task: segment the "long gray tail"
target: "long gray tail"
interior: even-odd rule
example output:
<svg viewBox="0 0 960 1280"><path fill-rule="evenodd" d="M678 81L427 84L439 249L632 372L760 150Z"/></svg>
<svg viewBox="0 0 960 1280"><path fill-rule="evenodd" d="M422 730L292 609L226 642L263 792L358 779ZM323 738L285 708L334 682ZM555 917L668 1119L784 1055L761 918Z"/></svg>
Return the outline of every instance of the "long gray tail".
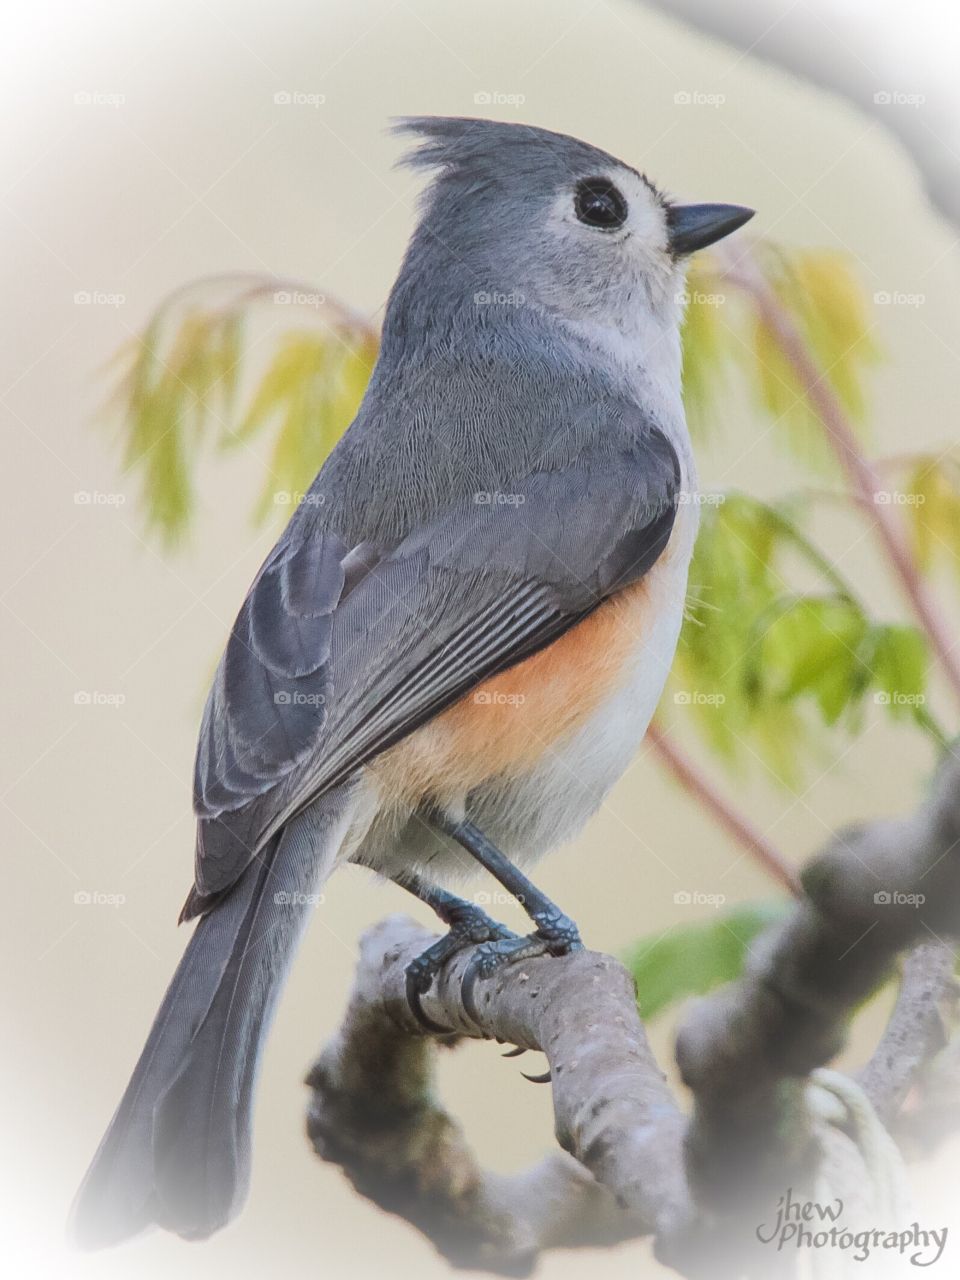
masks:
<svg viewBox="0 0 960 1280"><path fill-rule="evenodd" d="M240 1210L249 1185L253 1093L262 1047L287 971L320 884L332 869L343 835L349 792L345 786L327 795L289 823L224 900L200 920L169 987L125 1093L77 1194L71 1217L72 1236L81 1247L94 1248L119 1242L153 1223L187 1238L204 1238L223 1226Z"/></svg>

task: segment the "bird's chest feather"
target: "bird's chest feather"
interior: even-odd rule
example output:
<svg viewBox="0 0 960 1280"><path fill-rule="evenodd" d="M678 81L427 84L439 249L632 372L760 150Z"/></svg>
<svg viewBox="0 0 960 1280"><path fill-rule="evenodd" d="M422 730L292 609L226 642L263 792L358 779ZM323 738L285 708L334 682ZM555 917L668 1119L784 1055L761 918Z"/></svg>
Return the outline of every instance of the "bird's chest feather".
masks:
<svg viewBox="0 0 960 1280"><path fill-rule="evenodd" d="M641 581L613 595L584 620L540 652L479 685L465 697L382 756L373 765L384 797L404 805L427 795L449 805L491 780L530 777L552 760L561 768L568 754L587 749L611 783L625 767L641 739L660 694L671 663L681 620L692 534L691 517L681 508L670 543L660 560Z"/></svg>

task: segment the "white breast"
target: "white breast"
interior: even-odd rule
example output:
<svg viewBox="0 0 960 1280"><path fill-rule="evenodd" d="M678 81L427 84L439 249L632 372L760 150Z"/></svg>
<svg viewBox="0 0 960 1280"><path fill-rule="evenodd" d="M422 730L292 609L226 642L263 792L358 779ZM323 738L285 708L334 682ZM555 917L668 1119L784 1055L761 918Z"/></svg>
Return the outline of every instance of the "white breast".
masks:
<svg viewBox="0 0 960 1280"><path fill-rule="evenodd" d="M530 864L555 847L573 838L599 807L606 795L634 758L659 701L673 659L682 620L688 559L687 555L660 574L653 568L658 606L623 680L580 729L548 750L529 774L470 797L471 816L505 853L517 862ZM687 528L677 531L686 540Z"/></svg>

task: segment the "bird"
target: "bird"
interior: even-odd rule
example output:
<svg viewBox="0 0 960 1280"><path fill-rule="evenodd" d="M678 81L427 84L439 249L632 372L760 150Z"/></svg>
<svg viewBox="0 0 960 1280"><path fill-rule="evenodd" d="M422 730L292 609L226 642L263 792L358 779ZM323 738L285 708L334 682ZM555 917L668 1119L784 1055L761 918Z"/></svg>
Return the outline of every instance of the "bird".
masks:
<svg viewBox="0 0 960 1280"><path fill-rule="evenodd" d="M678 204L641 172L588 142L522 123L451 117L406 117L393 127L413 144L402 162L427 176L417 222L385 309L379 354L360 407L255 577L231 630L202 716L194 775L195 877L180 918L197 922L125 1092L74 1201L70 1229L81 1248L110 1246L154 1225L188 1239L205 1239L239 1213L250 1183L253 1093L265 1036L317 890L337 867L353 862L391 879L432 907L449 930L407 969L407 999L426 1030L434 1030L421 999L452 954L474 947L465 984L531 956L561 956L582 946L576 924L527 877L532 864L580 831L635 755L661 694L678 638L697 523L697 476L681 396L681 328L687 258L742 226L754 212L736 204ZM517 936L455 891L469 872L490 873L530 916L531 933Z"/></svg>

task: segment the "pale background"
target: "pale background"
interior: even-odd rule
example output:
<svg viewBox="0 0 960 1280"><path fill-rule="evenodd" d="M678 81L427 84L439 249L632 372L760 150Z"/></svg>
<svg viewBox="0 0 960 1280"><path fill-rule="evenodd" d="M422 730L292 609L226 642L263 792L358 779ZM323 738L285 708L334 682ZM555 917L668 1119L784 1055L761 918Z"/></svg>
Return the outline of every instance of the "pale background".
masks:
<svg viewBox="0 0 960 1280"><path fill-rule="evenodd" d="M61 1240L69 1199L115 1105L185 940L173 925L191 874L189 792L195 732L206 681L241 596L276 531L252 532L246 513L265 473L267 444L203 471L199 523L184 553L165 559L143 538L132 485L96 415L105 390L102 366L173 286L209 272L242 269L297 275L375 315L382 306L413 221L414 179L390 169L399 149L383 132L390 114L492 114L578 134L636 163L678 196L755 205L757 231L796 245L837 246L855 255L865 290L924 294L922 307L875 307L876 334L889 356L872 381L876 440L887 451L948 444L955 435L960 259L954 232L928 211L907 157L873 120L622 0L445 4L440 1L271 3L38 4L6 18L0 274L6 334L0 352L4 457L2 625L7 696L2 775L7 884L5 907L4 1251L21 1276L256 1275L442 1276L448 1269L410 1228L357 1199L337 1172L313 1159L304 1137L302 1075L343 1009L358 933L385 912L410 907L403 894L352 870L334 879L300 956L268 1049L260 1092L253 1191L243 1216L203 1247L156 1235L107 1256L73 1256ZM763 878L646 759L638 760L580 841L543 866L542 886L576 915L588 944L611 951L689 919L694 909L673 904L678 889L752 900L772 892ZM829 752L801 795L772 792L758 773L735 788L762 827L797 861L814 852L832 825L913 805L933 761L918 737L876 721L849 753ZM468 1046L443 1065L443 1092L492 1165L520 1168L551 1143L549 1090L530 1085L490 1046ZM703 483L771 495L800 481L798 470L757 423L733 420L702 456ZM822 533L882 616L901 616L861 526L835 517ZM552 1255L541 1266L542 1277L646 1275L647 1249L633 1245L604 1253ZM921 1191L922 1219L939 1226L950 1196L943 1177ZM327 96L323 106L274 105L280 90ZM74 304L77 291L124 294L122 306ZM724 95L721 106L677 105L681 90ZM78 691L123 695L122 706L75 704ZM75 904L80 891L124 895L121 906ZM124 494L124 505L77 505L75 493ZM670 1019L652 1029L663 1062L670 1061ZM476 107L476 93L522 96L522 103ZM292 322L278 307L265 328ZM870 1046L864 1027L853 1060Z"/></svg>

